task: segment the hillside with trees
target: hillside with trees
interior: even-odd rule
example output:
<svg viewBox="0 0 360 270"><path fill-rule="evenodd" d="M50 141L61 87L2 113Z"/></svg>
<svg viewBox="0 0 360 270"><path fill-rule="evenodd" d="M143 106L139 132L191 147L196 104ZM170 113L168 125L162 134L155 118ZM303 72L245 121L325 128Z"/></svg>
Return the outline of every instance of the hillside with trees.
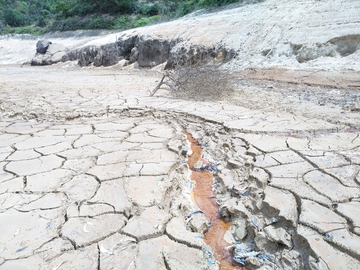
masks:
<svg viewBox="0 0 360 270"><path fill-rule="evenodd" d="M6 34L15 33L19 34L26 33L37 35L48 32L77 30L80 29L125 29L134 28L147 25L180 17L202 8L221 6L240 1L236 0L223 0L219 1L211 0L160 0L156 1L152 0L107 0L103 1L95 0L28 0L20 1L0 0L0 34Z"/></svg>

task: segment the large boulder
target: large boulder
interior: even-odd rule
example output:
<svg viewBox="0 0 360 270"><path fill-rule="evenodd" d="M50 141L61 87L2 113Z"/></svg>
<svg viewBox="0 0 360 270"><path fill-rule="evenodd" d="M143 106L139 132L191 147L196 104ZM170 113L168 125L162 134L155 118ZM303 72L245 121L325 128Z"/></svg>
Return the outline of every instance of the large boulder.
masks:
<svg viewBox="0 0 360 270"><path fill-rule="evenodd" d="M39 40L36 45L36 52L40 54L45 54L50 44L51 44L53 43L47 40Z"/></svg>
<svg viewBox="0 0 360 270"><path fill-rule="evenodd" d="M109 66L117 64L124 57L120 54L120 50L116 43L112 43L100 46L91 45L80 48L69 52L63 57L63 61L73 61L78 60L78 64L81 66L87 66L91 64L95 66Z"/></svg>
<svg viewBox="0 0 360 270"><path fill-rule="evenodd" d="M31 62L31 65L35 66L42 65L49 65L63 61L63 57L69 52L69 49L62 45L61 44L51 43L47 46L45 53L39 53L38 51L38 47L39 41L37 44L37 52ZM40 51L44 51L44 47L43 47L39 45Z"/></svg>
<svg viewBox="0 0 360 270"><path fill-rule="evenodd" d="M138 42L137 46L138 54L137 61L140 67L152 67L167 61L170 54L171 48L175 45L176 41L166 40L155 38L141 37Z"/></svg>
<svg viewBox="0 0 360 270"><path fill-rule="evenodd" d="M117 47L118 45L120 55L125 59L130 61L130 57L132 53L133 47L134 49L137 45L138 41L138 36L136 35L132 35L134 36L123 36L118 39L116 43Z"/></svg>

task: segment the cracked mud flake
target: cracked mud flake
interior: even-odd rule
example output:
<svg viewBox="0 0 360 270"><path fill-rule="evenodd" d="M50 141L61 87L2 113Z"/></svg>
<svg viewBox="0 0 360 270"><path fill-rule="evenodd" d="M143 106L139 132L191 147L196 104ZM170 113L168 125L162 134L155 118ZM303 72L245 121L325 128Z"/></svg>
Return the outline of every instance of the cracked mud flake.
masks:
<svg viewBox="0 0 360 270"><path fill-rule="evenodd" d="M89 245L103 239L108 236L120 230L125 224L126 219L123 215L119 214L115 214L109 213L97 217L89 218L80 217L78 218L71 218L67 221L65 223L61 229L61 234L71 240L75 243L77 247L81 247Z"/></svg>
<svg viewBox="0 0 360 270"><path fill-rule="evenodd" d="M15 177L15 175L6 171L5 172L3 168L9 163L7 162L0 162L0 182L2 182L6 181Z"/></svg>
<svg viewBox="0 0 360 270"><path fill-rule="evenodd" d="M350 202L338 204L337 210L343 215L349 219L350 219L354 228L355 234L356 232L359 236L360 234L360 202L354 201L352 202Z"/></svg>
<svg viewBox="0 0 360 270"><path fill-rule="evenodd" d="M266 154L267 155L259 155L255 157L256 161L254 163L255 166L264 168L269 167L280 165L280 163L272 157L270 155Z"/></svg>
<svg viewBox="0 0 360 270"><path fill-rule="evenodd" d="M167 269L207 269L206 266L207 264L202 251L197 249L191 248L185 245L176 242L171 240L165 235L160 237L146 240L140 242L138 255L135 260L134 265L136 265L136 269L146 269L150 270Z"/></svg>
<svg viewBox="0 0 360 270"><path fill-rule="evenodd" d="M143 164L143 166L141 170L141 175L151 176L151 175L155 176L159 176L163 175L166 176L168 172L170 172L172 167L177 163L173 162L167 162L163 161L165 162L155 163L147 163Z"/></svg>
<svg viewBox="0 0 360 270"><path fill-rule="evenodd" d="M108 123L98 123L94 124L95 131L97 131L94 133L102 133L105 131L109 131L112 133L115 131L121 131L125 132L134 127L134 123L117 123L112 122ZM128 120L129 122L134 119L129 118L131 119ZM101 135L99 134L98 134L99 136Z"/></svg>
<svg viewBox="0 0 360 270"><path fill-rule="evenodd" d="M51 136L38 136L34 137L31 137L21 142L15 143L15 147L20 150L31 149L49 146L54 145L61 142L73 140L74 138L75 137Z"/></svg>
<svg viewBox="0 0 360 270"><path fill-rule="evenodd" d="M3 193L5 194L0 194L0 208L3 209L8 209L14 207L25 205L32 202L37 200L38 199L43 195L39 194L18 193Z"/></svg>
<svg viewBox="0 0 360 270"><path fill-rule="evenodd" d="M203 236L202 234L198 233L192 232L186 229L185 222L182 218L177 217L173 217L167 224L166 227L166 233L169 237L169 238L174 240L175 241L180 243L184 243L185 245L199 249L202 249L205 245L204 241L202 240Z"/></svg>
<svg viewBox="0 0 360 270"><path fill-rule="evenodd" d="M319 194L302 180L301 178L272 178L271 181L270 185L281 189L287 190L292 192L301 198L308 199L310 199L323 205L331 206L332 204L331 200L328 198Z"/></svg>
<svg viewBox="0 0 360 270"><path fill-rule="evenodd" d="M88 171L95 163L96 162L96 158L94 157L88 157L90 158L74 159L70 159L65 161L62 167L64 169L68 169L80 174L80 173L84 173Z"/></svg>
<svg viewBox="0 0 360 270"><path fill-rule="evenodd" d="M267 168L267 170L271 173L273 177L280 177L278 178L285 177L298 178L305 174L306 173L314 169L314 167L310 164L309 163L304 161L305 162L299 162L288 164L280 165Z"/></svg>
<svg viewBox="0 0 360 270"><path fill-rule="evenodd" d="M52 170L58 168L60 168L62 164L64 161L64 159L54 155L50 155L48 156L44 156L37 158L29 160L15 161L11 161L6 167L7 170L17 174L18 175L30 175L44 172Z"/></svg>
<svg viewBox="0 0 360 270"><path fill-rule="evenodd" d="M80 148L88 145L92 145L97 143L101 143L110 141L114 141L114 138L104 138L100 137L96 134L84 134L86 135L82 135L79 139L74 142L74 147L76 148ZM116 140L120 143L123 138L117 138ZM124 134L124 139L127 135L128 134Z"/></svg>
<svg viewBox="0 0 360 270"><path fill-rule="evenodd" d="M68 141L62 142L56 143L58 144L42 147L36 148L35 150L43 155L56 154L60 153L67 150L72 149L72 141L70 140Z"/></svg>
<svg viewBox="0 0 360 270"><path fill-rule="evenodd" d="M26 176L27 185L26 186L25 190L29 191L38 192L49 192L54 191L64 183L70 180L74 173L73 171L62 169L55 169L48 172L41 173L39 174L35 174L30 176Z"/></svg>
<svg viewBox="0 0 360 270"><path fill-rule="evenodd" d="M4 181L0 182L0 194L8 192L11 193L15 192L19 192L23 191L24 184L24 180L23 177L17 177Z"/></svg>
<svg viewBox="0 0 360 270"><path fill-rule="evenodd" d="M136 143L150 143L163 142L164 140L164 138L160 137L155 137L147 134L141 133L134 133L136 134L131 134L127 139L126 137L126 141Z"/></svg>
<svg viewBox="0 0 360 270"><path fill-rule="evenodd" d="M97 161L97 165L107 165L117 163L127 162L127 157L129 153L125 151L116 151L118 152L106 153L99 156Z"/></svg>
<svg viewBox="0 0 360 270"><path fill-rule="evenodd" d="M126 170L127 166L124 162L119 162L121 163L116 163L108 165L96 165L91 168L87 171L88 174L95 175L100 181L104 181L117 178L120 178L124 176L125 168Z"/></svg>
<svg viewBox="0 0 360 270"><path fill-rule="evenodd" d="M32 149L28 150L18 150L11 154L7 159L7 160L12 161L23 160L27 160L37 158L41 156L42 155L36 152Z"/></svg>
<svg viewBox="0 0 360 270"><path fill-rule="evenodd" d="M329 175L323 173L319 171L312 171L304 175L304 181L317 191L319 193L329 198L334 202L345 202L352 198L359 198L359 188L349 187L344 186L336 179Z"/></svg>
<svg viewBox="0 0 360 270"><path fill-rule="evenodd" d="M342 228L344 229L337 230L330 232L326 235L326 240L334 244L342 249L347 251L347 253L351 254L355 257L358 258L360 255L360 237L354 234L349 232L347 228Z"/></svg>
<svg viewBox="0 0 360 270"><path fill-rule="evenodd" d="M62 209L66 207L65 203L67 202L67 197L62 193L48 193L44 195L42 195L37 199L31 202L22 205L16 206L14 207L18 210L23 211L29 211L39 209L43 209L41 210L60 208Z"/></svg>
<svg viewBox="0 0 360 270"><path fill-rule="evenodd" d="M165 225L167 221L171 218L171 215L163 210L159 209L156 205L151 207L147 208L138 216L132 218L123 229L122 232L135 238L138 240L142 240L162 235L165 230Z"/></svg>
<svg viewBox="0 0 360 270"><path fill-rule="evenodd" d="M177 159L177 155L174 153L166 149L153 150L151 149L143 149L141 150L135 150L130 152L126 159L127 162L146 163L152 163L171 162L175 162Z"/></svg>
<svg viewBox="0 0 360 270"><path fill-rule="evenodd" d="M346 220L340 216L329 209L309 200L301 200L301 207L300 222L319 231L320 233L324 234L331 231L340 229L346 227Z"/></svg>
<svg viewBox="0 0 360 270"><path fill-rule="evenodd" d="M67 159L74 159L88 157L96 157L100 155L101 151L91 146L85 146L80 148L74 149L66 150L58 153L59 156L62 156L66 158Z"/></svg>
<svg viewBox="0 0 360 270"><path fill-rule="evenodd" d="M76 124L77 125L70 126L70 125L66 128L66 132L65 135L80 135L89 134L93 133L93 130L90 124L86 125Z"/></svg>
<svg viewBox="0 0 360 270"><path fill-rule="evenodd" d="M94 177L89 175L83 174L74 176L70 181L69 181L62 185L61 186L58 190L58 191L66 193L69 202L78 202L85 201L93 197L96 193L100 184L98 182Z"/></svg>
<svg viewBox="0 0 360 270"><path fill-rule="evenodd" d="M126 213L132 204L129 201L128 197L124 188L124 179L116 179L110 181L102 182L94 197L87 201L90 203L106 203L112 206L116 211Z"/></svg>
<svg viewBox="0 0 360 270"><path fill-rule="evenodd" d="M314 163L320 168L324 169L343 166L349 164L349 161L348 161L342 156L338 154L330 152L325 152L322 156L312 157L307 157L310 161Z"/></svg>
<svg viewBox="0 0 360 270"><path fill-rule="evenodd" d="M4 161L10 154L14 152L14 149L13 148L9 146L4 146L6 147L0 147L0 161ZM0 166L2 167L1 164Z"/></svg>
<svg viewBox="0 0 360 270"><path fill-rule="evenodd" d="M289 150L285 151L283 151L273 152L269 154L271 157L277 161L282 164L286 164L300 162L304 161L298 154L293 151Z"/></svg>
<svg viewBox="0 0 360 270"><path fill-rule="evenodd" d="M104 142L92 144L93 147L100 150L104 152L109 152L124 151L128 151L140 145L140 143L135 143L114 141L110 141L108 142Z"/></svg>
<svg viewBox="0 0 360 270"><path fill-rule="evenodd" d="M290 221L293 227L296 227L297 221L297 204L294 196L290 192L281 190L270 186L267 186L264 191L265 195L261 208L262 212L266 214L269 218L273 218L277 216L282 217L286 220Z"/></svg>
<svg viewBox="0 0 360 270"><path fill-rule="evenodd" d="M322 150L326 151L331 150L351 150L360 145L360 141L357 134L345 133L336 133L332 134L327 134L319 135L318 137L312 138L309 144L309 149L318 150Z"/></svg>
<svg viewBox="0 0 360 270"><path fill-rule="evenodd" d="M262 151L267 153L271 152L284 150L288 150L286 143L286 138L278 136L265 135L253 134L240 133L236 136L238 136Z"/></svg>
<svg viewBox="0 0 360 270"><path fill-rule="evenodd" d="M32 137L29 135L25 135L7 134L0 134L0 147L4 147L13 145L19 143L28 139Z"/></svg>
<svg viewBox="0 0 360 270"><path fill-rule="evenodd" d="M324 240L323 237L318 234L313 230L305 226L299 225L297 231L299 235L303 237L307 240L312 251L316 254L317 258L313 258L309 263L316 269L337 269L341 270L356 269L360 269L360 261L350 256L345 253L341 252L333 247Z"/></svg>
<svg viewBox="0 0 360 270"><path fill-rule="evenodd" d="M101 269L107 269L111 270L122 269L130 269L130 266L133 265L138 252L138 245L135 239L131 237L117 233L111 236L110 236L103 240L98 243L98 247L100 252L100 263Z"/></svg>
<svg viewBox="0 0 360 270"><path fill-rule="evenodd" d="M95 244L76 250L71 250L63 252L60 256L54 258L46 261L46 257L42 258L47 254L41 254L33 256L23 262L28 262L28 264L22 264L22 260L18 261L13 261L5 264L5 267L9 265L9 269L29 270L36 269L50 269L57 270L80 269L98 269L98 249L96 244Z"/></svg>
<svg viewBox="0 0 360 270"><path fill-rule="evenodd" d="M5 248L1 254L1 257L8 259L14 259L31 256L33 252L43 244L58 236L57 228L61 225L62 221L59 217L63 215L61 209L39 211L19 212L14 209L10 209L0 214L1 247L0 249ZM46 215L49 216L49 219L42 217ZM51 226L49 226L49 222L51 222Z"/></svg>
<svg viewBox="0 0 360 270"><path fill-rule="evenodd" d="M82 204L80 207L79 216L85 216L92 217L104 214L105 213L112 213L115 211L114 207L108 204L104 203L96 203L94 204Z"/></svg>
<svg viewBox="0 0 360 270"><path fill-rule="evenodd" d="M30 121L28 122L21 122L15 123L7 127L6 127L4 131L7 133L22 134L34 134L43 130L49 127L51 124L42 123L42 124L37 123L37 122Z"/></svg>
<svg viewBox="0 0 360 270"><path fill-rule="evenodd" d="M125 188L127 196L134 202L142 206L149 206L161 203L165 194L166 190L166 186L162 183L158 181L160 176L142 176L140 177L130 177L125 180Z"/></svg>
<svg viewBox="0 0 360 270"><path fill-rule="evenodd" d="M349 187L357 187L358 189L359 185L355 181L357 175L360 171L360 166L358 165L350 165L348 166L338 167L325 170L325 171L338 178L343 185ZM359 197L360 195L360 189L359 191Z"/></svg>

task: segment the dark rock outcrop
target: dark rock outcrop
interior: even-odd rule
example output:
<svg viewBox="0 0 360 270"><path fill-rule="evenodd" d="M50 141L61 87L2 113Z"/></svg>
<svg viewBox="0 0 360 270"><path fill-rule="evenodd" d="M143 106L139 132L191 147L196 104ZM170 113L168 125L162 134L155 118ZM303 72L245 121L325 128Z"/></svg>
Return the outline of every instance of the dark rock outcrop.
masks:
<svg viewBox="0 0 360 270"><path fill-rule="evenodd" d="M47 40L39 40L36 45L36 52L40 54L45 54L50 44L51 44L53 43Z"/></svg>
<svg viewBox="0 0 360 270"><path fill-rule="evenodd" d="M41 53L37 52L32 60L31 61L31 65L35 66L42 65L49 65L60 62L64 59L62 58L70 51L66 47L60 44L52 43L48 41L44 43L44 42L41 41L40 43L38 42L36 47L38 52L38 47L40 52L45 50L45 53Z"/></svg>
<svg viewBox="0 0 360 270"><path fill-rule="evenodd" d="M63 59L63 61L69 61L79 60L79 66L86 66L92 64L95 66L110 66L115 64L124 59L129 61L129 64L138 62L139 67L153 67L166 61L169 57L171 49L178 41L171 41L148 37L139 37L135 34L134 36L120 37L117 42L101 46L92 46L92 45L71 51Z"/></svg>
<svg viewBox="0 0 360 270"><path fill-rule="evenodd" d="M120 55L122 55L124 59L129 60L130 60L131 53L132 49L136 47L138 42L138 36L136 35L132 36L125 37L125 36L120 37L116 43L115 43L119 48ZM134 62L137 60L133 61Z"/></svg>
<svg viewBox="0 0 360 270"><path fill-rule="evenodd" d="M192 45L188 47L184 46L172 50L170 54L166 64L165 69L171 69L178 65L182 66L185 65L192 65L202 61L209 61L215 59L219 62L228 62L236 57L237 53L233 49L229 49L221 45L211 47L207 47L202 45Z"/></svg>
<svg viewBox="0 0 360 270"><path fill-rule="evenodd" d="M147 38L141 37L138 42L137 47L139 53L138 54L137 62L138 62L140 67L152 67L164 62L169 59L170 52L172 48L178 41L172 41L157 39Z"/></svg>
<svg viewBox="0 0 360 270"><path fill-rule="evenodd" d="M114 43L110 43L112 44L108 44L100 46L90 45L79 49L73 50L68 53L63 57L63 61L74 61L79 60L78 64L81 66L87 66L91 64L95 66L109 66L114 65L119 62L123 58L120 53L119 47Z"/></svg>
<svg viewBox="0 0 360 270"><path fill-rule="evenodd" d="M215 59L225 62L229 61L236 56L236 52L221 45L210 47L200 45L178 46L182 40L178 39L169 40L155 37L134 35L128 36L123 35L116 42L100 46L90 45L70 51L60 44L53 44L49 41L41 40L37 43L37 53L30 64L35 65L48 65L62 61L78 61L79 66L86 66L90 65L99 66L109 66L117 64L119 61L125 59L128 64L137 63L137 67L153 67L162 63L167 62L166 69L172 68L176 65L194 64L200 61Z"/></svg>

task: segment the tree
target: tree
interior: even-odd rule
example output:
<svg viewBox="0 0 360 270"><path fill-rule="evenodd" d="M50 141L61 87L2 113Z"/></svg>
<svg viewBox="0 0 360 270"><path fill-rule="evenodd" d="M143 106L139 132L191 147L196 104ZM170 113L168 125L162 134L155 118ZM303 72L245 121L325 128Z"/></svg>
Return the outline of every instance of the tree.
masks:
<svg viewBox="0 0 360 270"><path fill-rule="evenodd" d="M26 25L29 21L28 17L26 15L15 9L13 9L9 7L8 7L3 11L3 15L5 24L6 24L13 27L17 27Z"/></svg>

